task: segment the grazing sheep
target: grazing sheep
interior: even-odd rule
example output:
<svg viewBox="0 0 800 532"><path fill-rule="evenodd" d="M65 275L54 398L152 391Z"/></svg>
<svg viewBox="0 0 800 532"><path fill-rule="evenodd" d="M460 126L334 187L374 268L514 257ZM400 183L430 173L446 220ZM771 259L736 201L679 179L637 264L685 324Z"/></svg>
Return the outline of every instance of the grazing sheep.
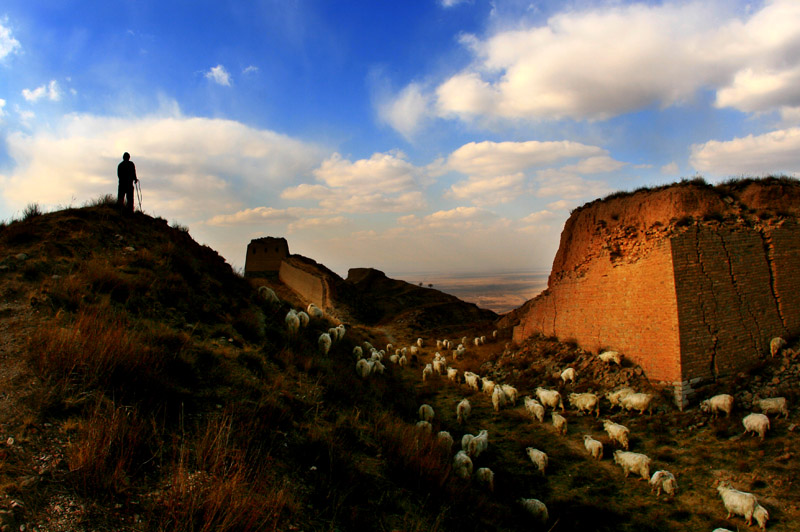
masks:
<svg viewBox="0 0 800 532"><path fill-rule="evenodd" d="M468 399L464 398L458 404L456 409L457 417L457 421L460 425L466 422L471 412L471 405Z"/></svg>
<svg viewBox="0 0 800 532"><path fill-rule="evenodd" d="M444 360L442 359L434 359L432 364L433 366L433 371L439 375L443 375L446 371L446 364Z"/></svg>
<svg viewBox="0 0 800 532"><path fill-rule="evenodd" d="M615 351L606 351L598 355L600 360L608 364L613 362L619 366L621 366L622 360L622 356L619 352Z"/></svg>
<svg viewBox="0 0 800 532"><path fill-rule="evenodd" d="M564 384L566 384L568 380L569 381L574 383L576 374L574 369L570 367L571 368L567 368L561 372L561 378Z"/></svg>
<svg viewBox="0 0 800 532"><path fill-rule="evenodd" d="M361 347L356 345L353 349L353 354L357 361L358 360L363 358L363 351Z"/></svg>
<svg viewBox="0 0 800 532"><path fill-rule="evenodd" d="M453 472L455 476L467 480L471 478L473 470L473 464L471 458L462 450L455 455L453 463Z"/></svg>
<svg viewBox="0 0 800 532"><path fill-rule="evenodd" d="M422 338L418 338L416 341L416 345L418 348L422 348L423 346L423 340Z"/></svg>
<svg viewBox="0 0 800 532"><path fill-rule="evenodd" d="M372 369L372 364L365 359L359 359L356 363L356 371L359 376L363 378L367 378L370 374Z"/></svg>
<svg viewBox="0 0 800 532"><path fill-rule="evenodd" d="M301 328L305 328L308 324L310 320L310 319L307 313L303 311L298 311L297 315L300 321L300 326Z"/></svg>
<svg viewBox="0 0 800 532"><path fill-rule="evenodd" d="M537 401L529 396L524 397L525 406L526 410L536 419L540 422L544 422L544 415L545 411L543 406Z"/></svg>
<svg viewBox="0 0 800 532"><path fill-rule="evenodd" d="M478 435L473 438L469 443L468 453L471 457L478 458L480 454L487 450L488 446L488 430L481 430Z"/></svg>
<svg viewBox="0 0 800 532"><path fill-rule="evenodd" d="M448 368L447 369L447 376L449 380L455 383L457 382L458 369L450 367Z"/></svg>
<svg viewBox="0 0 800 532"><path fill-rule="evenodd" d="M673 498L678 489L676 480L674 476L671 472L664 470L659 470L654 473L650 479L649 482L651 486L651 491L657 491L657 498L661 496L662 489L669 498Z"/></svg>
<svg viewBox="0 0 800 532"><path fill-rule="evenodd" d="M615 406L621 406L620 402L622 398L636 392L631 388L625 387L620 389L606 394L606 399L610 402L612 407Z"/></svg>
<svg viewBox="0 0 800 532"><path fill-rule="evenodd" d="M548 458L547 454L539 450L532 447L526 448L526 452L529 457L540 473L544 476L546 475L546 468L548 464Z"/></svg>
<svg viewBox="0 0 800 532"><path fill-rule="evenodd" d="M457 358L463 357L466 352L466 349L460 344L453 352L453 360L455 361L459 359Z"/></svg>
<svg viewBox="0 0 800 532"><path fill-rule="evenodd" d="M416 423L416 427L422 431L428 434L432 434L432 426L430 422L423 420L421 420Z"/></svg>
<svg viewBox="0 0 800 532"><path fill-rule="evenodd" d="M427 379L427 378L433 375L433 369L432 364L426 364L426 365L423 370L422 375L422 380L424 383Z"/></svg>
<svg viewBox="0 0 800 532"><path fill-rule="evenodd" d="M631 472L641 475L642 480L649 481L650 477L650 458L643 454L632 452L618 450L613 453L615 463L622 466L626 479Z"/></svg>
<svg viewBox="0 0 800 532"><path fill-rule="evenodd" d="M440 431L437 435L437 441L448 454L451 452L454 441L451 435L448 431Z"/></svg>
<svg viewBox="0 0 800 532"><path fill-rule="evenodd" d="M475 347L479 347L481 344L480 339L479 337L475 337L473 340L473 343Z"/></svg>
<svg viewBox="0 0 800 532"><path fill-rule="evenodd" d="M730 530L725 528L717 528L712 531L713 532L734 532Z"/></svg>
<svg viewBox="0 0 800 532"><path fill-rule="evenodd" d="M465 336L461 338L461 341L460 343L463 347L463 345L468 343L468 338Z"/></svg>
<svg viewBox="0 0 800 532"><path fill-rule="evenodd" d="M538 387L535 392L538 400L544 407L550 407L554 409L560 406L563 413L565 411L561 396L559 392L554 390L550 390L540 387Z"/></svg>
<svg viewBox="0 0 800 532"><path fill-rule="evenodd" d="M734 402L733 396L726 394L719 394L700 402L700 408L702 412L711 412L713 418L716 418L719 413L724 412L728 418L729 417L733 408Z"/></svg>
<svg viewBox="0 0 800 532"><path fill-rule="evenodd" d="M519 500L519 501L523 508L542 524L546 524L549 519L548 511L546 505L541 501L535 498L525 499L524 498Z"/></svg>
<svg viewBox="0 0 800 532"><path fill-rule="evenodd" d="M652 416L652 406L654 398L653 394L641 393L631 393L621 398L620 403L622 407L629 411L632 410L638 410L641 416L646 409Z"/></svg>
<svg viewBox="0 0 800 532"><path fill-rule="evenodd" d="M613 422L609 420L603 420L604 429L612 440L622 445L625 450L629 450L629 434L630 432L628 428L622 425Z"/></svg>
<svg viewBox="0 0 800 532"><path fill-rule="evenodd" d="M479 388L479 384L480 376L472 372L465 371L464 374L465 381L468 386L476 391L480 391Z"/></svg>
<svg viewBox="0 0 800 532"><path fill-rule="evenodd" d="M757 413L751 413L742 420L742 422L745 428L745 434L751 432L755 435L757 433L762 442L763 441L766 433L770 428L770 424L769 419L766 415Z"/></svg>
<svg viewBox="0 0 800 532"><path fill-rule="evenodd" d="M434 410L429 404L424 404L420 406L419 411L418 411L420 419L426 421L431 422L434 417Z"/></svg>
<svg viewBox="0 0 800 532"><path fill-rule="evenodd" d="M770 353L773 358L785 347L786 347L787 343L783 338L779 337L771 338L770 345Z"/></svg>
<svg viewBox="0 0 800 532"><path fill-rule="evenodd" d="M483 334L480 338L480 344L482 345L486 343L486 336L483 336Z"/></svg>
<svg viewBox="0 0 800 532"><path fill-rule="evenodd" d="M761 399L757 396L756 396L753 403L754 406L759 408L763 414L767 415L772 414L782 414L787 420L789 416L788 404L786 398L782 397L769 398Z"/></svg>
<svg viewBox="0 0 800 532"><path fill-rule="evenodd" d="M279 305L280 301L274 290L269 287L265 286L260 286L258 290L259 297L260 295L265 301L271 305Z"/></svg>
<svg viewBox="0 0 800 532"><path fill-rule="evenodd" d="M598 396L593 393L571 393L568 397L571 405L575 407L581 412L587 411L590 415L594 411L596 411L596 417L599 417L600 411L600 402Z"/></svg>
<svg viewBox="0 0 800 532"><path fill-rule="evenodd" d="M371 352L374 348L370 342L366 341L364 341L362 345L365 352Z"/></svg>
<svg viewBox="0 0 800 532"><path fill-rule="evenodd" d="M436 349L438 350L442 350L444 346L444 342L441 340L437 339L436 342Z"/></svg>
<svg viewBox="0 0 800 532"><path fill-rule="evenodd" d="M389 361L394 364L398 364L399 360L399 355L395 354L391 354L389 358Z"/></svg>
<svg viewBox="0 0 800 532"><path fill-rule="evenodd" d="M554 411L551 413L552 417L552 422L558 433L562 435L565 435L567 431L567 419Z"/></svg>
<svg viewBox="0 0 800 532"><path fill-rule="evenodd" d="M509 402L511 402L515 407L518 396L518 390L514 387L506 384L502 384L502 389L506 396Z"/></svg>
<svg viewBox="0 0 800 532"><path fill-rule="evenodd" d="M598 460L602 460L603 452L603 446L601 442L593 438L589 435L584 435L584 445L585 447L592 457Z"/></svg>
<svg viewBox="0 0 800 532"><path fill-rule="evenodd" d="M500 408L501 408L507 404L508 400L502 386L496 386L493 391L492 396L492 402L495 412L499 412Z"/></svg>
<svg viewBox="0 0 800 532"><path fill-rule="evenodd" d="M318 345L321 355L327 355L330 349L332 342L331 336L327 333L322 333L318 339Z"/></svg>
<svg viewBox="0 0 800 532"><path fill-rule="evenodd" d="M383 374L385 369L385 367L381 362L380 360L374 360L370 361L372 365L372 372L375 373Z"/></svg>
<svg viewBox="0 0 800 532"><path fill-rule="evenodd" d="M404 367L408 365L408 360L405 355L401 355L398 361L398 365L402 367Z"/></svg>
<svg viewBox="0 0 800 532"><path fill-rule="evenodd" d="M415 345L408 347L408 352L412 355L419 355L419 347Z"/></svg>
<svg viewBox="0 0 800 532"><path fill-rule="evenodd" d="M469 449L469 445L471 441L475 438L475 436L471 434L464 434L462 437L461 443L461 447L463 451L467 452Z"/></svg>
<svg viewBox="0 0 800 532"><path fill-rule="evenodd" d="M300 320L295 310L294 309L290 309L285 318L285 320L287 327L288 333L293 336L296 335L299 330L300 326Z"/></svg>
<svg viewBox="0 0 800 532"><path fill-rule="evenodd" d="M484 467L478 469L475 474L476 479L479 483L484 485L488 488L490 492L494 492L494 474L492 470L488 468Z"/></svg>
<svg viewBox="0 0 800 532"><path fill-rule="evenodd" d="M498 334L498 330L493 330L492 333L492 338L495 339L497 338Z"/></svg>
<svg viewBox="0 0 800 532"><path fill-rule="evenodd" d="M717 490L728 513L726 518L730 519L734 514L743 516L746 520L747 525L751 527L753 517L756 517L759 527L764 530L769 516L768 512L758 504L756 496L752 494L733 489L731 485L726 482L722 482L717 486Z"/></svg>
<svg viewBox="0 0 800 532"><path fill-rule="evenodd" d="M491 396L493 392L496 385L494 381L491 380L486 377L482 377L482 387L483 391L486 395Z"/></svg>
<svg viewBox="0 0 800 532"><path fill-rule="evenodd" d="M320 319L324 318L324 312L318 307L314 303L310 303L307 308L307 313L311 318Z"/></svg>

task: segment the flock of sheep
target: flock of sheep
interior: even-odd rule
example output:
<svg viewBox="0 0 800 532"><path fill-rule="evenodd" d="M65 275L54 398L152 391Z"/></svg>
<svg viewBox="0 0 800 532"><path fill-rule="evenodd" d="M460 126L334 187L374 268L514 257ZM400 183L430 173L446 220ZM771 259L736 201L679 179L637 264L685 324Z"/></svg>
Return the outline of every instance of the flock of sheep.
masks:
<svg viewBox="0 0 800 532"><path fill-rule="evenodd" d="M468 343L479 346L486 342L486 336L477 336L470 343L465 336L456 347L450 340L436 340L437 351L430 362L423 365L422 380L426 381L437 375L457 384L463 383L470 388L489 396L495 412L510 405L516 406L520 394L516 388L464 370L460 379L458 368L448 365L447 358L438 351L450 351L452 361L456 362L465 355ZM630 451L630 429L605 418L602 425L612 443L622 448L613 452L614 462L621 467L626 478L632 473L649 482L651 489L659 498L662 492L672 498L678 489L675 475L669 471L659 470L650 475L652 461L647 455ZM367 342L353 349L356 373L363 378L385 372L384 358L401 367L409 365L410 359L417 363L422 355L423 339L419 338L413 345L396 349L390 344L380 351ZM461 447L453 457L452 469L455 476L467 480L473 478L490 491L494 491L494 473L487 466L474 470L473 463L489 446L488 430L481 430L477 435L466 434L462 437ZM770 515L753 494L736 490L724 481L716 487L729 518L734 514L743 516L749 526L754 518L763 530ZM566 412L560 391L539 387L534 392L536 398L524 396L524 407L533 419L543 424L547 408L551 409L551 421L558 435L567 435L567 419L557 411ZM746 433L755 433L763 440L770 427L769 414L789 415L786 398L756 399L755 404L763 413L750 413L742 420ZM617 407L642 414L646 411L651 414L655 396L626 387L606 393L604 397L612 408ZM323 311L311 303L305 312L290 310L285 319L289 335L296 335L301 327L307 326L311 317L323 318ZM580 413L594 414L599 419L601 396L594 393L569 393L569 404ZM701 402L700 409L715 417L723 413L730 417L735 399L729 394L720 394ZM542 523L547 523L549 516L546 504L538 499L521 498L520 505ZM319 352L325 356L333 345L345 335L345 327L340 325L319 336ZM545 475L549 460L546 452L529 446L525 451L538 473ZM419 409L418 428L430 435L435 414L431 405L423 404ZM593 459L603 460L603 443L587 433L583 438L584 448ZM466 424L472 409L470 401L465 397L456 406L456 419L459 424ZM604 363L622 365L622 355L612 350L597 355ZM437 441L450 453L454 443L450 432L442 431L437 434ZM563 384L574 383L577 377L574 368L569 367L560 372ZM771 344L772 356L787 344L776 338ZM493 331L492 338L497 339L497 331ZM267 300L275 294L266 293ZM723 532L727 529L717 529L713 532Z"/></svg>

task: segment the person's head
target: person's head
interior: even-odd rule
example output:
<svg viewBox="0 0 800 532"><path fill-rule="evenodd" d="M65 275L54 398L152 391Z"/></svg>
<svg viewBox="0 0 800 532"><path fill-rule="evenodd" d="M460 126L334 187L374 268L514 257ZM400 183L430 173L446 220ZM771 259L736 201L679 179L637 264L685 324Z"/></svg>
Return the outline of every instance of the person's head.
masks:
<svg viewBox="0 0 800 532"><path fill-rule="evenodd" d="M130 154L127 152L126 151L123 155L123 160L128 161L130 158Z"/></svg>

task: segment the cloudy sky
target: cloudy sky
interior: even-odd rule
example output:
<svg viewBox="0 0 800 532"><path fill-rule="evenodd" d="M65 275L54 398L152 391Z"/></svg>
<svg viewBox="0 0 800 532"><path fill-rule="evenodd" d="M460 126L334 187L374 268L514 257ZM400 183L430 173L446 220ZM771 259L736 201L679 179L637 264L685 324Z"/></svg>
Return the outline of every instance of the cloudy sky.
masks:
<svg viewBox="0 0 800 532"><path fill-rule="evenodd" d="M800 174L800 2L793 0L753 1L431 0L402 1L254 0L245 2L142 0L133 1L4 0L0 8L0 219L17 218L28 203L37 202L46 210L83 203L116 190L115 168L125 150L131 153L141 179L144 211L187 226L195 239L216 249L236 267L243 267L245 246L255 236L286 236L292 252L309 256L345 276L349 267L373 266L388 272L492 272L549 269L569 210L604 194L701 175L711 182L741 175Z"/></svg>

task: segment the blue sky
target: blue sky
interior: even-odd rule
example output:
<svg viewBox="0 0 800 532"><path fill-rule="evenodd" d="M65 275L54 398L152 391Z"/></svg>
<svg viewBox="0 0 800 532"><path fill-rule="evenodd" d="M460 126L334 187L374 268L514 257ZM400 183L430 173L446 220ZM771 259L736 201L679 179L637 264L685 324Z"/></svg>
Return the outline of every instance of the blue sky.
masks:
<svg viewBox="0 0 800 532"><path fill-rule="evenodd" d="M0 219L17 218L28 203L37 202L46 210L81 204L116 189L115 167L124 151L130 152L141 179L144 211L189 227L192 235L241 268L246 243L259 236L286 236L292 252L306 255L345 275L349 267L373 266L388 272L492 272L549 269L569 210L605 194L701 175L711 182L735 176L800 173L800 1L625 1L416 0L412 2L283 0L235 2L142 1L92 2L5 0L0 8Z"/></svg>

